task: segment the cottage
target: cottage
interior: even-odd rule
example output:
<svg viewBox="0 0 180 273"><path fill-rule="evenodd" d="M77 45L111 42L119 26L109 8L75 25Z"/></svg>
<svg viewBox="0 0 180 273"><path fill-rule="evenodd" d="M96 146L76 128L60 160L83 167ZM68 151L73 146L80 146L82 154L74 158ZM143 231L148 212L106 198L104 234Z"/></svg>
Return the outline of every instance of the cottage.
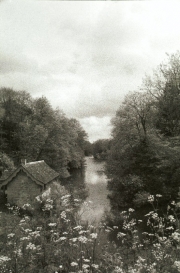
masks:
<svg viewBox="0 0 180 273"><path fill-rule="evenodd" d="M4 172L0 180L1 182L1 188L7 196L7 202L21 206L26 203L32 203L35 197L41 193L44 190L54 181L59 177L59 173L58 173L51 168L43 161L38 161L26 163L25 161L16 169L12 173Z"/></svg>

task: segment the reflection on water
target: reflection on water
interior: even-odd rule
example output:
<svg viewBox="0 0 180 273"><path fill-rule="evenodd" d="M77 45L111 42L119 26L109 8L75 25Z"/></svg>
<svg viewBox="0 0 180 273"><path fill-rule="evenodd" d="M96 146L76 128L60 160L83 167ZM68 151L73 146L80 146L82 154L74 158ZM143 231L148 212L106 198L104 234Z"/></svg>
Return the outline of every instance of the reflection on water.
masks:
<svg viewBox="0 0 180 273"><path fill-rule="evenodd" d="M86 157L85 167L80 170L76 170L71 173L71 177L68 183L70 183L72 189L74 194L75 191L77 197L78 192L80 198L85 201L81 207L80 214L82 214L82 219L87 220L92 223L95 222L99 222L105 210L109 210L110 206L107 197L108 192L106 188L107 186L107 178L104 172L104 162L98 161L91 157Z"/></svg>

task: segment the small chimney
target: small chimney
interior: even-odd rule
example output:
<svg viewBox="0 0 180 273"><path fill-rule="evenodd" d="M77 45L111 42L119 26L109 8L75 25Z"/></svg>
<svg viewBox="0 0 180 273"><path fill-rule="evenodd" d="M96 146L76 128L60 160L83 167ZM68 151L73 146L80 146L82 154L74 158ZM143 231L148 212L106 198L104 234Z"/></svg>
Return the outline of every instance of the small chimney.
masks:
<svg viewBox="0 0 180 273"><path fill-rule="evenodd" d="M26 165L27 161L26 163L26 159L21 159L21 164Z"/></svg>

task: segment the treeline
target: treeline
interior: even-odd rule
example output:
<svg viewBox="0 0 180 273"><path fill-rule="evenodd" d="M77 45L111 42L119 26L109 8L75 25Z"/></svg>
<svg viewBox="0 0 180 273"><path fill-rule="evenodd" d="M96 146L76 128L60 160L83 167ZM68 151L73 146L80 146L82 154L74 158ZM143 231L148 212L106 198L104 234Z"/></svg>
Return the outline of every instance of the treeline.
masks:
<svg viewBox="0 0 180 273"><path fill-rule="evenodd" d="M109 195L113 209L120 209L127 206L140 206L146 203L148 194L162 194L165 200L173 199L177 197L178 188L180 185L180 52L176 52L175 54L169 55L166 63L160 64L151 77L147 75L143 82L142 87L136 92L129 93L119 108L114 119L112 121L113 126L111 146L108 159L107 170L107 174L109 179L108 186L111 195Z"/></svg>
<svg viewBox="0 0 180 273"><path fill-rule="evenodd" d="M111 141L110 139L99 139L91 143L88 141L86 141L84 146L85 156L92 156L96 159L101 160L106 160L108 156L108 153L110 149Z"/></svg>
<svg viewBox="0 0 180 273"><path fill-rule="evenodd" d="M15 165L19 164L21 159L25 158L29 161L44 160L53 168L58 171L65 177L69 168L80 168L83 161L84 153L84 146L87 140L87 134L76 119L68 119L60 109L53 109L48 100L44 97L33 99L30 94L24 91L14 91L13 89L5 88L0 88L0 160L1 170L9 165L12 169L12 163L8 162L7 158L11 158ZM6 164L3 163L5 158Z"/></svg>
<svg viewBox="0 0 180 273"><path fill-rule="evenodd" d="M100 139L96 141L92 144L92 153L95 159L105 160L107 159L109 150L110 150L111 140L107 139Z"/></svg>

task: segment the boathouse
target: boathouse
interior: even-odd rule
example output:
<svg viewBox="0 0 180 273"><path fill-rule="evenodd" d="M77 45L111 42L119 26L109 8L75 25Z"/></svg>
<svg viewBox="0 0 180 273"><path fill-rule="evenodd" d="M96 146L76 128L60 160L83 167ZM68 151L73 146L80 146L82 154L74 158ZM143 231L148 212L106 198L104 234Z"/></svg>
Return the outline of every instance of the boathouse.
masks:
<svg viewBox="0 0 180 273"><path fill-rule="evenodd" d="M43 191L49 187L51 183L57 180L59 176L59 174L46 164L44 160L26 163L26 159L25 161L21 163L19 167L10 173L5 171L0 179L0 184L1 190L3 190L7 197L7 202L21 206L24 204L33 202L35 197L39 195Z"/></svg>

